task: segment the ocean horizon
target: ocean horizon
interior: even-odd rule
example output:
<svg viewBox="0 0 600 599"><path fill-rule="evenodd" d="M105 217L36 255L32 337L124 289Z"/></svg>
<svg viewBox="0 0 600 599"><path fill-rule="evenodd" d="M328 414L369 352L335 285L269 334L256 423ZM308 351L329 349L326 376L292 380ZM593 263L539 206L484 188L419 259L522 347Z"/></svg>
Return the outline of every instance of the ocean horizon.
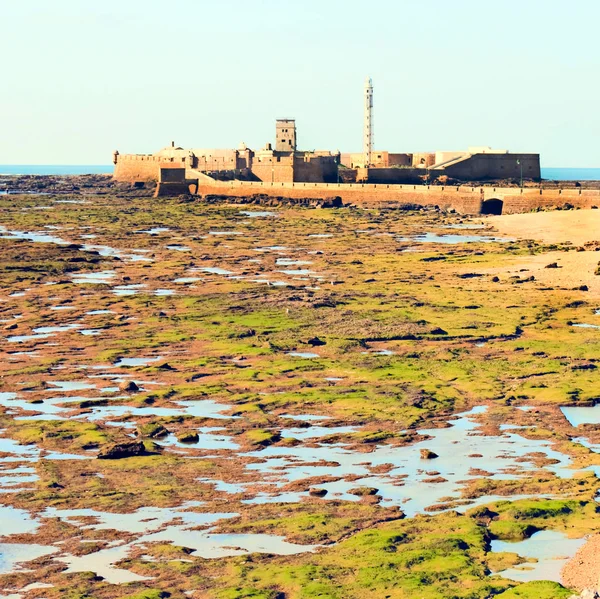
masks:
<svg viewBox="0 0 600 599"><path fill-rule="evenodd" d="M0 165L0 176L33 175L75 175L98 174L113 174L114 170L114 165L110 164L108 165ZM600 168L580 168L558 167L543 167L541 170L543 179L547 180L562 181L583 181L600 180Z"/></svg>

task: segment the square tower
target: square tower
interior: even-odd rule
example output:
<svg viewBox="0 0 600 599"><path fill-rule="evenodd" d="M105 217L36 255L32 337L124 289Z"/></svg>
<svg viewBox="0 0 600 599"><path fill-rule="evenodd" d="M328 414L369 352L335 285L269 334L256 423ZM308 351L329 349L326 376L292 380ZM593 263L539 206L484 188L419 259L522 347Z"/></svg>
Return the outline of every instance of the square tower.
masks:
<svg viewBox="0 0 600 599"><path fill-rule="evenodd" d="M296 151L296 127L294 119L278 119L276 122L276 140L275 151L292 152Z"/></svg>

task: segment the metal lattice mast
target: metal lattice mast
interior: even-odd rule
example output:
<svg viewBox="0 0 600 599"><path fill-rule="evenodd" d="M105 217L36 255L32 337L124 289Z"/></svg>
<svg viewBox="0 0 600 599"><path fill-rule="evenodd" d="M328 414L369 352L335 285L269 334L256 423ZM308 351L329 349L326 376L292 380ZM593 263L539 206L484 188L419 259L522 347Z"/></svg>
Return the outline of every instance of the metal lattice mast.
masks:
<svg viewBox="0 0 600 599"><path fill-rule="evenodd" d="M373 130L373 86L371 78L367 77L365 84L365 102L364 125L364 131L363 148L365 167L367 167L372 164L373 141L374 137Z"/></svg>

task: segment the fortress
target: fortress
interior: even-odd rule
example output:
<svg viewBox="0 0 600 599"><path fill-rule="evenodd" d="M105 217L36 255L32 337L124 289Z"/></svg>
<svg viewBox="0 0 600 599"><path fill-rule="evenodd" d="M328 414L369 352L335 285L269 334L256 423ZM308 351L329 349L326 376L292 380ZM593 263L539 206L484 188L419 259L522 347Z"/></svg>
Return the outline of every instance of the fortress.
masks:
<svg viewBox="0 0 600 599"><path fill-rule="evenodd" d="M472 147L465 151L444 151L413 153L397 153L373 150L373 88L371 80L367 79L364 98L363 151L359 153L345 153L326 151L302 151L297 149L297 132L295 120L287 118L276 120L275 148L268 142L262 150L254 151L242 143L237 149L185 149L171 145L153 154L113 154L115 180L138 185L156 182L156 196L175 195L186 193L235 197L257 196L314 199L336 196L346 203L383 206L406 204L433 205L469 214L521 212L543 207L570 205L589 208L600 206L600 190L567 190L524 187L523 181L537 182L541 180L540 155L530 153L512 153L487 147ZM479 187L474 184L492 180L520 182L520 187Z"/></svg>

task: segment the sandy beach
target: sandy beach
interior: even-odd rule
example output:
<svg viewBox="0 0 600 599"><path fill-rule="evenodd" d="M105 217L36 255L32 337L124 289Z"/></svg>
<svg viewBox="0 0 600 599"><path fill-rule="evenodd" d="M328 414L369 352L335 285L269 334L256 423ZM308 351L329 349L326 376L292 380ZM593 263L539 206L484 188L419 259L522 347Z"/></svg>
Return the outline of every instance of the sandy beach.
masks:
<svg viewBox="0 0 600 599"><path fill-rule="evenodd" d="M526 239L533 239L549 243L559 243L570 242L576 246L595 241L600 241L600 210L576 210L570 211L539 212L491 217L485 220L491 225L495 227L501 234Z"/></svg>
<svg viewBox="0 0 600 599"><path fill-rule="evenodd" d="M586 285L589 290L589 297L600 297L600 276L594 274L600 263L600 251L596 251L593 242L598 242L600 248L600 211L595 210L562 211L508 215L486 219L500 234L518 239L532 239L550 244L571 241L575 249L586 246L586 251L558 251L535 255L516 257L511 266L490 269L486 271L501 276L532 276L544 286L571 289ZM546 268L555 262L558 268Z"/></svg>
<svg viewBox="0 0 600 599"><path fill-rule="evenodd" d="M563 582L567 587L574 588L578 590L589 589L598 589L600 578L600 535L591 536L588 541L567 564L563 569L562 574Z"/></svg>

